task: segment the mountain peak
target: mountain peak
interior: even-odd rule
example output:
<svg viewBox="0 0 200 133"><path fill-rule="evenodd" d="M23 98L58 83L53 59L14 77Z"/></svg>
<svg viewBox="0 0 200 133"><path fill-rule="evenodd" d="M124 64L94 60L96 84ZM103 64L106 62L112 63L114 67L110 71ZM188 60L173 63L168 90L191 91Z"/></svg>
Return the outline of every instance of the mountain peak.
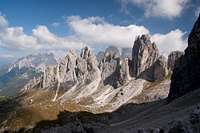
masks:
<svg viewBox="0 0 200 133"><path fill-rule="evenodd" d="M43 70L46 64L47 65L55 65L57 62L53 54L54 53L38 53L40 54L29 55L25 57L23 57L19 59L13 64L9 67L8 72L9 72L15 68L19 70L23 68L35 68L39 70Z"/></svg>

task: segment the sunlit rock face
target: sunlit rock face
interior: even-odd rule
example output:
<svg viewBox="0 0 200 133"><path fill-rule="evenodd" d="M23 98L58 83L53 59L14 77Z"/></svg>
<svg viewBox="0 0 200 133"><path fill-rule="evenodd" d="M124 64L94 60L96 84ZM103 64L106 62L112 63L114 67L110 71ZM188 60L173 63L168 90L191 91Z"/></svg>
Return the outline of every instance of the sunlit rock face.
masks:
<svg viewBox="0 0 200 133"><path fill-rule="evenodd" d="M60 83L64 83L68 81L74 82L76 81L75 72L76 61L77 57L76 53L72 50L71 50L67 53L66 57L61 60L60 63L55 66L49 67L48 65L44 71L42 85L43 89L44 88L52 87L53 86L59 82Z"/></svg>
<svg viewBox="0 0 200 133"><path fill-rule="evenodd" d="M75 70L77 78L79 82L85 82L89 80L90 81L94 79L95 79L95 73L97 70L99 74L100 71L98 67L98 63L95 56L91 53L91 51L88 47L84 47L86 48L82 49L81 55L78 59L77 57L76 63L76 67Z"/></svg>
<svg viewBox="0 0 200 133"><path fill-rule="evenodd" d="M168 68L170 71L174 71L173 70L175 66L175 62L185 53L181 51L174 51L172 52L168 55L168 62L167 66L168 64Z"/></svg>
<svg viewBox="0 0 200 133"><path fill-rule="evenodd" d="M156 81L161 81L165 79L168 75L167 63L167 59L163 56L159 56L158 58L150 67L140 74L140 78L144 78L143 79L153 82Z"/></svg>
<svg viewBox="0 0 200 133"><path fill-rule="evenodd" d="M57 72L57 71L56 67L48 67L50 66L46 67L45 72L44 70L43 81L42 87L44 88L49 87L53 85L57 82L57 76L56 78Z"/></svg>
<svg viewBox="0 0 200 133"><path fill-rule="evenodd" d="M127 83L126 82L131 80L131 78L129 70L129 59L127 58L123 58L125 59L121 59L120 62L120 78L121 84Z"/></svg>
<svg viewBox="0 0 200 133"><path fill-rule="evenodd" d="M141 78L145 79L149 81L163 80L167 75L168 74L167 61L165 57L163 56L159 56L159 51L155 43L152 43L149 35L143 35L141 36L140 36L135 40L132 52L132 68L133 76L137 78Z"/></svg>
<svg viewBox="0 0 200 133"><path fill-rule="evenodd" d="M132 69L134 78L135 77L139 77L140 75L140 74L144 73L144 71L150 68L155 62L158 58L159 56L159 52L157 47L156 44L151 42L150 40L150 36L148 35L144 35L140 36L135 40L134 45L132 51L132 61L133 67Z"/></svg>
<svg viewBox="0 0 200 133"><path fill-rule="evenodd" d="M188 46L185 51L185 53L178 61L178 63L175 63L175 67L173 71L173 74L171 80L172 80L171 87L169 95L169 99L171 99L171 100L175 98L183 95L193 90L198 89L200 88L199 80L200 78L200 17L199 17L194 26L191 33L190 34L188 40Z"/></svg>

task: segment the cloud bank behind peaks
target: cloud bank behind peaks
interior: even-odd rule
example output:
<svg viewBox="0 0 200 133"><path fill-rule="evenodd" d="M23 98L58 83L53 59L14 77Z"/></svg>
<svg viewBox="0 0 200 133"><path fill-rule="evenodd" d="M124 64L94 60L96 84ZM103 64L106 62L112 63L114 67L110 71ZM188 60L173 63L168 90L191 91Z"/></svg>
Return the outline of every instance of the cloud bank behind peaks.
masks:
<svg viewBox="0 0 200 133"><path fill-rule="evenodd" d="M72 31L74 32L75 36L83 41L87 44L95 46L98 45L113 45L119 47L129 47L133 44L133 40L134 40L136 36L143 34L148 34L149 32L149 30L143 26L132 25L124 26L114 25L106 22L103 18L97 17L91 17L83 19L82 19L78 16L72 16L67 19L67 22Z"/></svg>
<svg viewBox="0 0 200 133"><path fill-rule="evenodd" d="M152 39L157 45L161 53L162 54L166 56L168 56L170 52L177 50L183 51L186 47L187 45L187 41L184 39L183 38L184 34L186 34L181 31L182 30L176 29L177 30L173 30L166 34L156 34L152 35Z"/></svg>
<svg viewBox="0 0 200 133"><path fill-rule="evenodd" d="M36 50L54 50L59 49L76 48L80 48L81 42L70 36L62 37L60 37L49 31L49 29L44 25L39 25L32 29L32 34L30 35L26 34L24 31L23 27L20 26L14 27L8 25L8 21L6 20L4 16L0 16L0 48L3 48L11 50L19 50L17 51L23 50L27 50L30 52Z"/></svg>
<svg viewBox="0 0 200 133"><path fill-rule="evenodd" d="M150 17L155 16L160 17L164 17L172 19L172 18L180 16L182 12L186 5L190 0L119 0L121 1L121 5L124 11L127 11L127 5L130 4L135 5L139 7L144 9L144 13L146 17Z"/></svg>
<svg viewBox="0 0 200 133"><path fill-rule="evenodd" d="M33 53L38 51L53 52L56 54L56 52L60 54L60 51L64 51L64 54L67 49L71 48L78 49L82 48L84 45L88 45L93 48L104 47L111 45L116 46L121 48L126 47L132 47L134 43L135 38L139 35L144 34L149 34L152 36L152 40L157 44L160 50L164 55L168 55L171 51L176 50L182 50L186 47L186 42L183 38L184 34L185 33L178 29L173 30L168 33L164 34L151 34L149 29L141 25L133 25L135 24L125 26L116 25L106 22L103 18L99 17L94 17L82 18L78 16L71 16L66 19L66 23L70 29L69 30L73 33L69 36L61 37L49 31L48 27L44 25L39 25L35 27L30 35L25 33L23 27L20 26L16 27L9 26L8 21L2 16L0 16L0 49L5 54L10 54L12 55L25 56L21 54L28 53ZM9 51L9 53L5 53L7 51Z"/></svg>
<svg viewBox="0 0 200 133"><path fill-rule="evenodd" d="M95 46L104 45L112 45L123 48L124 47L132 47L135 39L138 35L145 34L150 34L150 32L147 28L143 26L133 25L124 26L114 25L107 22L102 18L98 17L91 17L82 19L78 16L72 16L67 19L67 22L69 26L74 33L74 35L82 41L95 47ZM160 50L162 54L167 55L172 51L176 50L180 50L183 51L186 46L186 41L187 40L183 39L184 34L185 33L178 29L176 29L164 34L151 34L152 38L152 40L156 43Z"/></svg>

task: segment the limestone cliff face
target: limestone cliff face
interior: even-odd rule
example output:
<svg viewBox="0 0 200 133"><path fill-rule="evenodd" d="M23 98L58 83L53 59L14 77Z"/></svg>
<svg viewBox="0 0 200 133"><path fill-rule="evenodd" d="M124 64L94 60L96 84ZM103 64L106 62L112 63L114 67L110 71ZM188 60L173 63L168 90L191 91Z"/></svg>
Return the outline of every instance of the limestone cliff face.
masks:
<svg viewBox="0 0 200 133"><path fill-rule="evenodd" d="M168 74L169 70L168 72L167 65L167 61L165 57L163 56L159 56L157 60L147 69L141 73L139 78L143 78L144 79L152 82L157 81L161 81L165 79Z"/></svg>
<svg viewBox="0 0 200 133"><path fill-rule="evenodd" d="M199 84L200 78L200 15L194 26L191 33L190 34L188 40L188 46L185 51L185 53L178 61L178 65L176 62L175 66L171 80L172 80L169 96L168 96L170 100L183 95L193 90L200 88L200 82Z"/></svg>
<svg viewBox="0 0 200 133"><path fill-rule="evenodd" d="M44 71L44 74L42 79L43 79L42 83L42 87L45 88L51 87L59 82L60 83L64 83L68 81L73 82L75 82L76 81L75 72L76 61L77 57L76 53L72 50L70 50L67 54L65 58L61 60L59 64L58 63L56 67L49 67L48 65Z"/></svg>
<svg viewBox="0 0 200 133"><path fill-rule="evenodd" d="M95 76L98 76L94 74L99 73L100 73L100 71L98 67L98 64L96 58L91 52L91 51L88 47L84 47L86 48L82 49L81 55L78 59L77 57L76 63L76 67L75 69L77 78L79 82L87 82L88 80L90 81L94 79L95 79Z"/></svg>
<svg viewBox="0 0 200 133"><path fill-rule="evenodd" d="M47 69L44 70L44 73L42 81L42 87L44 88L52 86L57 82L57 76L56 78L57 71L56 67L52 66L52 67L49 66L45 68Z"/></svg>
<svg viewBox="0 0 200 133"><path fill-rule="evenodd" d="M167 66L168 64L168 69L171 71L173 71L175 63L184 53L185 52L179 51L175 51L171 52L168 56L168 62Z"/></svg>
<svg viewBox="0 0 200 133"><path fill-rule="evenodd" d="M102 72L102 80L105 86L106 85L108 84L116 88L122 85L127 81L131 80L129 69L129 58L123 57L121 57L120 53L117 47L111 46L106 49L105 52L104 56L100 63L100 68Z"/></svg>
<svg viewBox="0 0 200 133"><path fill-rule="evenodd" d="M133 74L134 77L139 77L141 73L142 73L153 65L158 58L159 57L159 53L158 49L156 45L150 41L150 37L147 35L144 35L140 36L135 40L134 45L132 50L132 54Z"/></svg>
<svg viewBox="0 0 200 133"><path fill-rule="evenodd" d="M121 84L127 83L126 82L131 80L131 78L129 70L130 69L129 66L129 59L127 58L123 59L121 59L120 62L120 78Z"/></svg>
<svg viewBox="0 0 200 133"><path fill-rule="evenodd" d="M151 42L150 39L149 35L142 35L137 38L134 44L132 52L132 68L133 76L137 78L142 78L149 81L163 80L168 74L167 61L165 57L163 56L159 56L159 51L156 45L156 44Z"/></svg>

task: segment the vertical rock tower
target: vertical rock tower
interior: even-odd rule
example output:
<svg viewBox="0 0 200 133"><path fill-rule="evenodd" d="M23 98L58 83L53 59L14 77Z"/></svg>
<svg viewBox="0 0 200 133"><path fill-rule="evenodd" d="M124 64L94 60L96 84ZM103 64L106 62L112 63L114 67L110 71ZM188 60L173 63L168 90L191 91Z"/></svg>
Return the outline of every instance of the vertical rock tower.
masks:
<svg viewBox="0 0 200 133"><path fill-rule="evenodd" d="M158 58L159 56L159 51L156 45L150 41L150 36L148 35L143 35L141 36L140 36L136 39L133 47L132 52L133 75L135 77L139 77L142 73L153 65Z"/></svg>

